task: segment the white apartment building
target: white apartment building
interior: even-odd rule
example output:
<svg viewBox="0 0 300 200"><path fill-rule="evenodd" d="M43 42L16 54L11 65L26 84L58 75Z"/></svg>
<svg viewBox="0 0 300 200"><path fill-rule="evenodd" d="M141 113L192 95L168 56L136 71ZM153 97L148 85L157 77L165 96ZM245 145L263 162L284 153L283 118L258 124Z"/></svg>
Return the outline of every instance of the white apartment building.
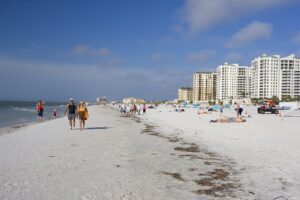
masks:
<svg viewBox="0 0 300 200"><path fill-rule="evenodd" d="M281 100L283 96L291 96L292 98L300 96L300 59L296 58L294 54L282 58L278 55L269 56L265 54L261 56L256 58L252 61L253 71L252 85L251 89L252 91L251 98L270 98L274 96L278 97Z"/></svg>
<svg viewBox="0 0 300 200"><path fill-rule="evenodd" d="M280 99L285 96L289 96L293 98L298 97L300 96L300 58L295 58L297 57L293 54L289 55L280 59L280 72L279 76L280 78L280 82L279 97Z"/></svg>
<svg viewBox="0 0 300 200"><path fill-rule="evenodd" d="M253 71L252 80L251 97L254 98L270 98L274 96L279 97L280 91L279 93L280 87L280 56L278 55L268 56L264 53L262 56L255 58L252 62Z"/></svg>
<svg viewBox="0 0 300 200"><path fill-rule="evenodd" d="M205 72L198 72L193 75L193 102L196 103L201 101L214 100L216 97L216 91L217 77L217 73Z"/></svg>
<svg viewBox="0 0 300 200"><path fill-rule="evenodd" d="M183 88L179 88L178 91L178 96L177 100L185 101L189 102L193 100L193 89L189 87L181 87Z"/></svg>
<svg viewBox="0 0 300 200"><path fill-rule="evenodd" d="M237 64L230 64L226 63L222 65L220 65L217 69L217 76L216 95L217 99L223 100L244 98L250 96L251 90L250 92L251 76L252 68L250 67L244 66L240 66Z"/></svg>

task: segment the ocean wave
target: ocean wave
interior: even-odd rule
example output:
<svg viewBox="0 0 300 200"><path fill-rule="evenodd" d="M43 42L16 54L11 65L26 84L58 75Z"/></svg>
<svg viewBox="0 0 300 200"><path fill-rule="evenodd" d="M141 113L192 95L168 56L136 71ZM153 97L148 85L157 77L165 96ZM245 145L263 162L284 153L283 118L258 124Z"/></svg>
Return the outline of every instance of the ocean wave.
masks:
<svg viewBox="0 0 300 200"><path fill-rule="evenodd" d="M32 112L36 112L36 110L24 108L15 107L12 109L20 111Z"/></svg>

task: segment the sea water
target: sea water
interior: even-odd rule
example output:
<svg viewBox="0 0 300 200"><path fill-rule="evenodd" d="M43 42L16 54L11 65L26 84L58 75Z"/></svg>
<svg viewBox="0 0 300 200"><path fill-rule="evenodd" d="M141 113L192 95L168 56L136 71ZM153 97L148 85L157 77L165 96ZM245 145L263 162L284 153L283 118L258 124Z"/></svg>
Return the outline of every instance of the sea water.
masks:
<svg viewBox="0 0 300 200"><path fill-rule="evenodd" d="M18 124L33 122L37 120L36 103L36 102L14 101L0 101L0 127L6 127ZM56 110L58 117L63 116L63 112L67 103L53 102L46 102L46 103L44 107L44 112L43 119L46 120L53 118L53 111Z"/></svg>

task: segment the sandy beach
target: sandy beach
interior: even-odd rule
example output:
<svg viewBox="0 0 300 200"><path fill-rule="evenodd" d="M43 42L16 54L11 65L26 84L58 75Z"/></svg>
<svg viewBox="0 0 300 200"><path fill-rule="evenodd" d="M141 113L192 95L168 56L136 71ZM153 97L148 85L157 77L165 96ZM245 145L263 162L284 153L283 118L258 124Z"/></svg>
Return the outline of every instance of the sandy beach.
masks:
<svg viewBox="0 0 300 200"><path fill-rule="evenodd" d="M234 170L229 170L230 175L237 173L238 182L232 181L239 184L239 189L253 196L241 198L242 199L300 199L300 172L299 174L300 161L299 157L300 151L298 147L300 142L299 130L300 126L299 121L300 111L280 111L284 114L282 118L276 115L268 114L263 115L257 114L255 106L244 107L244 113L252 114L252 118L246 118L247 122L243 123L231 123L227 124L217 123L207 123L212 119L216 119L220 117L219 113L206 114L198 115L197 110L187 108L183 113L177 113L169 106L162 106L157 109L150 110L150 115L144 118L158 125L160 130L166 134L172 132L172 130L181 130L180 136L186 141L191 141L215 153L220 158L229 161ZM226 116L235 116L235 111L226 109L223 114Z"/></svg>
<svg viewBox="0 0 300 200"><path fill-rule="evenodd" d="M174 112L170 106L161 106L157 109L148 110L146 114L131 118L122 116L117 109L107 106L93 106L88 108L91 116L87 123L86 130L69 130L66 117L38 124L30 125L16 129L0 136L0 148L1 152L0 161L0 199L179 199L299 199L300 177L299 169L300 163L298 145L300 141L300 137L298 132L300 125L297 117L287 117L282 120L274 115L257 115L252 108L247 109L254 116L242 124L209 124L209 120L219 117L219 113L198 116L195 109L188 109L182 113ZM233 111L226 110L224 115L232 115Z"/></svg>

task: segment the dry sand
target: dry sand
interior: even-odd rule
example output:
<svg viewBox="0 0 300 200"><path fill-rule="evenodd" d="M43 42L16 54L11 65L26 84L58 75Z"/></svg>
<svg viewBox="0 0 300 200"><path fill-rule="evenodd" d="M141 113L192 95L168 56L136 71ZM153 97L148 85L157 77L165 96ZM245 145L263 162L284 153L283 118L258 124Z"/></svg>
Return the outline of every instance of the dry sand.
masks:
<svg viewBox="0 0 300 200"><path fill-rule="evenodd" d="M89 108L91 116L87 123L87 130L69 130L66 117L16 129L12 133L0 135L0 199L54 200L69 199L198 199L202 196L207 197L200 188L217 187L215 196L219 195L228 197L233 195L232 190L235 186L230 185L227 171L230 167L215 168L213 162L217 162L228 165L218 160L216 156L211 156L195 144L190 144L175 135L180 135L179 131L172 136L166 136L156 131L157 127L149 123L145 123L138 118L131 118L121 117L118 111L109 107L94 106ZM201 176L208 178L205 183L199 182ZM211 158L207 164L200 156Z"/></svg>
<svg viewBox="0 0 300 200"><path fill-rule="evenodd" d="M249 194L251 196L239 196L240 199L300 199L300 150L299 146L300 142L300 111L287 112L286 117L281 118L275 115L269 114L262 115L257 113L254 106L244 107L244 111L252 115L252 118L246 118L247 122L243 123L231 123L227 124L215 123L209 123L210 120L218 118L221 115L217 112L210 114L206 114L198 115L196 109L188 108L182 113L174 112L171 106L160 106L158 109L148 110L147 116L141 117L146 121L150 121L159 127L158 131L172 134L172 130L181 132L180 137L187 141L195 143L215 153L218 157L231 162L231 166L234 167L233 173L238 174L236 183L240 184L239 189ZM225 111L224 115L229 116L234 116L236 112L232 109ZM233 172L229 170L229 178Z"/></svg>
<svg viewBox="0 0 300 200"><path fill-rule="evenodd" d="M130 118L122 116L117 110L110 107L94 106L89 108L91 116L87 123L87 129L83 131L77 130L69 130L66 117L16 129L10 133L0 136L0 199L52 199L165 199L273 199L277 197L291 199L299 199L299 144L299 118L286 118L282 121L278 117L269 115L259 116L255 114L244 124L208 124L209 119L219 117L218 113L198 117L195 110L191 109L184 113L174 113L170 107L162 106L158 109L147 111L146 115Z"/></svg>

